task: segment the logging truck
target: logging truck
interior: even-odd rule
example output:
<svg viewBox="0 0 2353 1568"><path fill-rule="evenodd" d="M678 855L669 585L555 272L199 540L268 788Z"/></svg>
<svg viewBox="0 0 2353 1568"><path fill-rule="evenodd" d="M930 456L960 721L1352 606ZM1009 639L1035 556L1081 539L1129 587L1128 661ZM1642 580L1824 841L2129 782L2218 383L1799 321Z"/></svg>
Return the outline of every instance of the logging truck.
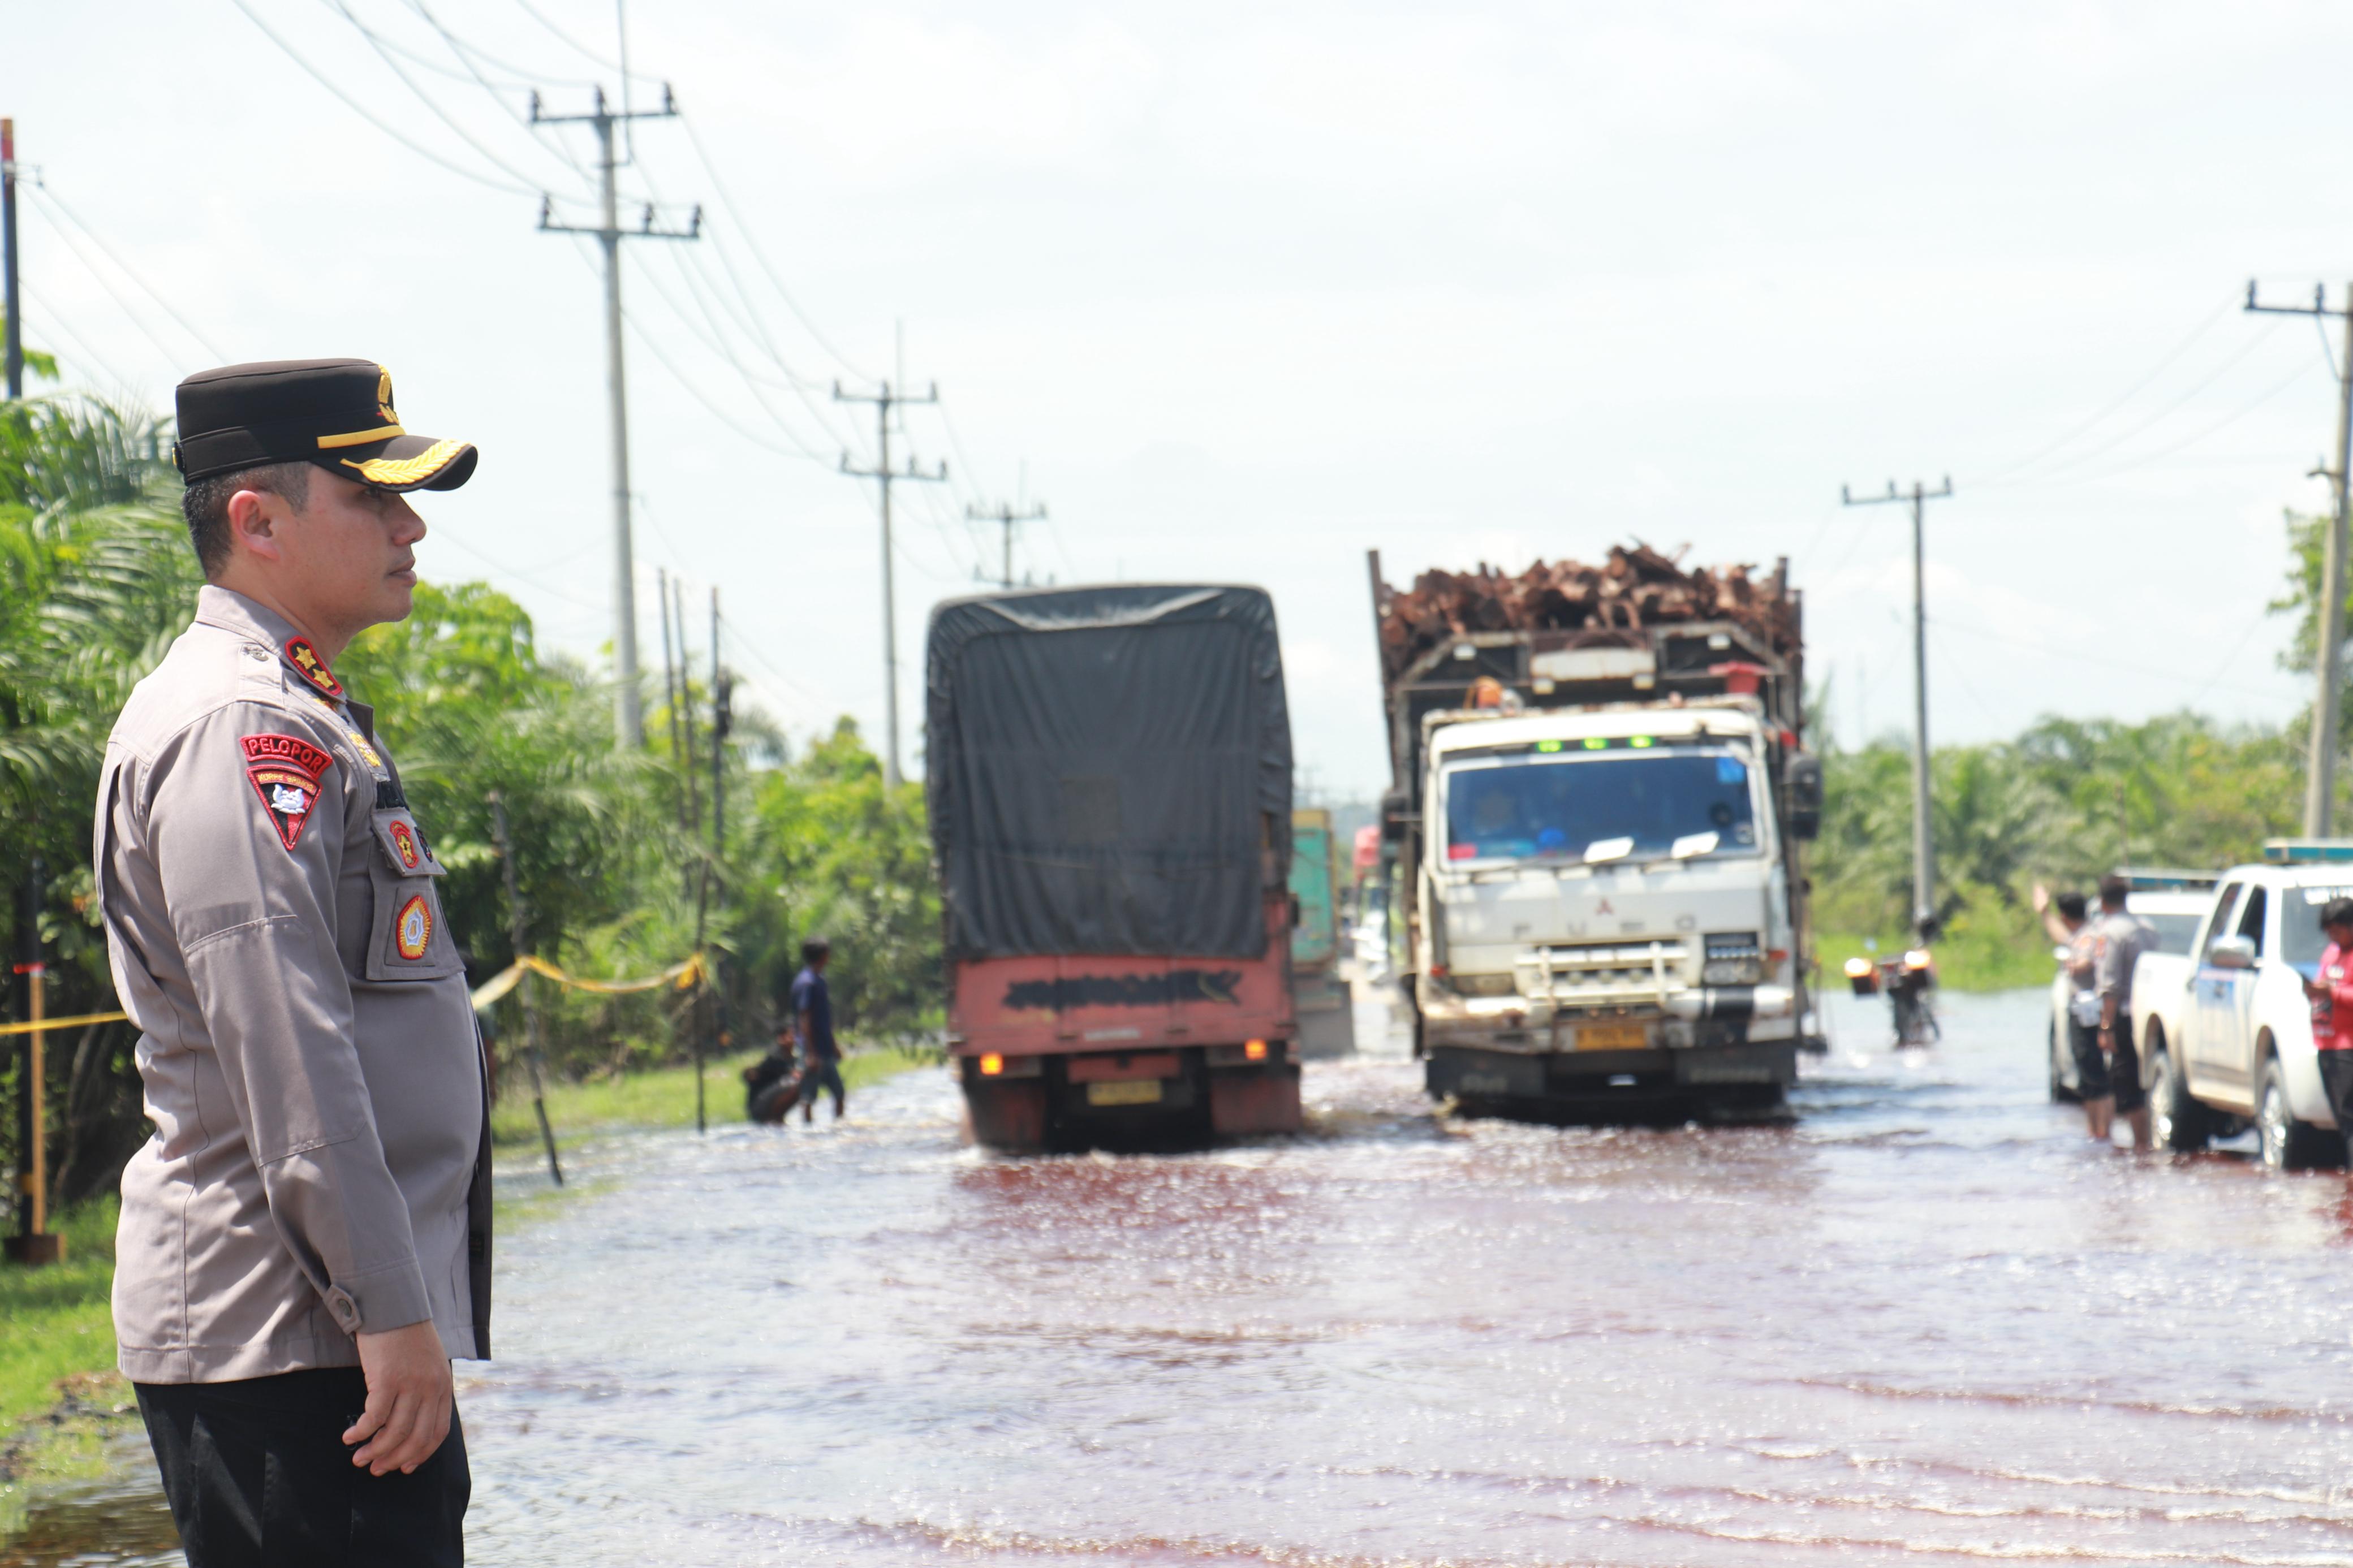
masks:
<svg viewBox="0 0 2353 1568"><path fill-rule="evenodd" d="M1692 572L1641 548L1612 552L1609 568L1536 567L1524 579L1427 573L1405 592L1384 584L1377 552L1369 560L1394 784L1383 802L1384 847L1402 913L1407 985L1429 1094L1467 1111L1562 1119L1772 1113L1780 1108L1813 1026L1804 847L1820 823L1820 767L1802 747L1801 603L1779 569L1757 584L1741 569Z"/></svg>

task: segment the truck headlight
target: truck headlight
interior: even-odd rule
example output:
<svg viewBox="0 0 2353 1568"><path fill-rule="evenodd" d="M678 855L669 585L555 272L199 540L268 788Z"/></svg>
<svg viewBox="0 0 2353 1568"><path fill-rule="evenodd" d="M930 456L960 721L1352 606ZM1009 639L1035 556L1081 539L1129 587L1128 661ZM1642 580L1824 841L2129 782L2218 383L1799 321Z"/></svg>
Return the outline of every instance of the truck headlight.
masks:
<svg viewBox="0 0 2353 1568"><path fill-rule="evenodd" d="M1704 940L1704 961L1702 973L1703 984L1710 985L1758 984L1765 977L1764 956L1757 932L1710 934Z"/></svg>
<svg viewBox="0 0 2353 1568"><path fill-rule="evenodd" d="M1457 973L1450 976L1450 984L1458 994L1468 996L1501 996L1514 994L1516 988L1514 977L1511 973L1467 974Z"/></svg>

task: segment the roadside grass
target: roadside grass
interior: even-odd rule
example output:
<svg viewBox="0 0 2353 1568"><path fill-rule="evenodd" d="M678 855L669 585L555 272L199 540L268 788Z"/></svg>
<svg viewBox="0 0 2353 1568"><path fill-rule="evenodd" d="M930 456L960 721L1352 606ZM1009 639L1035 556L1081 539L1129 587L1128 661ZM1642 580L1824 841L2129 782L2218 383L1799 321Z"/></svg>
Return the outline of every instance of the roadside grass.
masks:
<svg viewBox="0 0 2353 1568"><path fill-rule="evenodd" d="M546 1110L559 1147L584 1135L610 1131L691 1126L694 1121L695 1073L690 1065L577 1083L550 1084L546 1095ZM504 1085L491 1118L493 1147L512 1152L538 1144L540 1134L526 1078L512 1075ZM936 1064L938 1053L917 1047L889 1046L852 1051L842 1061L842 1076L850 1093L916 1067ZM744 1120L742 1069L761 1058L755 1050L708 1060L703 1070L707 1117L716 1123Z"/></svg>
<svg viewBox="0 0 2353 1568"><path fill-rule="evenodd" d="M11 1431L16 1424L56 1405L61 1380L111 1369L115 1354L110 1308L118 1199L111 1194L81 1205L58 1216L54 1228L66 1237L66 1261L58 1266L32 1268L0 1265L0 1435Z"/></svg>

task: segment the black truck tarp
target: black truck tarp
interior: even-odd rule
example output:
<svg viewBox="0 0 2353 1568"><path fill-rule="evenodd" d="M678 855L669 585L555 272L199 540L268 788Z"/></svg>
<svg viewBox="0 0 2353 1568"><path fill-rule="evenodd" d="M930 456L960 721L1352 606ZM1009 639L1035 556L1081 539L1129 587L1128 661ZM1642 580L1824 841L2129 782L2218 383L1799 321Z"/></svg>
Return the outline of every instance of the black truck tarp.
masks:
<svg viewBox="0 0 2353 1568"><path fill-rule="evenodd" d="M1265 950L1263 825L1275 824L1278 875L1287 870L1293 758L1274 608L1263 590L1241 586L1117 584L991 595L942 603L930 616L927 665L927 804L944 884L948 953L959 958L1065 953L1256 957Z"/></svg>

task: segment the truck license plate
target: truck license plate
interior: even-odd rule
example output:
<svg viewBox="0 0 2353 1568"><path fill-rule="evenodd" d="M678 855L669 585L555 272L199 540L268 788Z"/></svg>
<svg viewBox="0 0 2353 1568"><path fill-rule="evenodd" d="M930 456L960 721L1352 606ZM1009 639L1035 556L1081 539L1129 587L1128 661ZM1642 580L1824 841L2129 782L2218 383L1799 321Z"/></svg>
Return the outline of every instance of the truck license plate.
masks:
<svg viewBox="0 0 2353 1568"><path fill-rule="evenodd" d="M1640 1022L1596 1024L1577 1026L1575 1031L1574 1049L1581 1050L1645 1049L1649 1045L1647 1026Z"/></svg>
<svg viewBox="0 0 2353 1568"><path fill-rule="evenodd" d="M1087 1087L1088 1105L1094 1107L1155 1104L1162 1100L1162 1082L1156 1079L1092 1082Z"/></svg>

